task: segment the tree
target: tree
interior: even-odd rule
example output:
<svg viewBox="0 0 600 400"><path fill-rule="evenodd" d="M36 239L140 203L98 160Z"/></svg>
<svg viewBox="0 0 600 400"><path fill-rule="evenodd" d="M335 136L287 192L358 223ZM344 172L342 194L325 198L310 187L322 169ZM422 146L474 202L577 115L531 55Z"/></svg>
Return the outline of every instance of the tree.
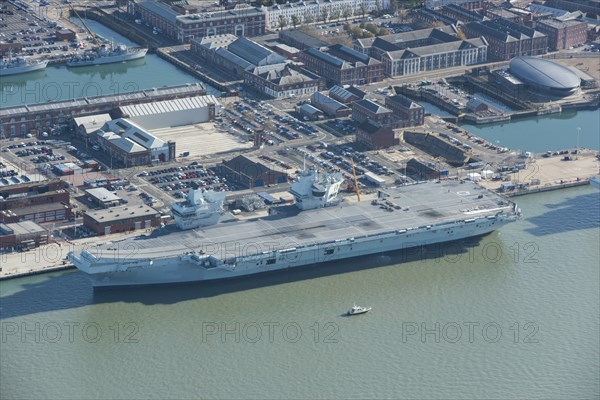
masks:
<svg viewBox="0 0 600 400"><path fill-rule="evenodd" d="M327 20L329 16L329 10L327 7L323 7L320 11L321 19L324 21L322 22L327 22Z"/></svg>
<svg viewBox="0 0 600 400"><path fill-rule="evenodd" d="M310 24L310 23L314 22L314 18L311 12L307 11L304 15L304 21L306 24Z"/></svg>
<svg viewBox="0 0 600 400"><path fill-rule="evenodd" d="M349 5L347 4L343 6L342 11L342 17L346 20L344 21L348 21L349 17L352 16L353 12L352 7Z"/></svg>
<svg viewBox="0 0 600 400"><path fill-rule="evenodd" d="M281 31L284 27L287 26L287 18L283 15L279 15L278 19L278 23Z"/></svg>
<svg viewBox="0 0 600 400"><path fill-rule="evenodd" d="M335 20L339 19L340 13L339 9L332 9L330 12L330 20Z"/></svg>
<svg viewBox="0 0 600 400"><path fill-rule="evenodd" d="M295 14L291 16L291 21L294 28L299 24L300 20L300 18L296 15Z"/></svg>
<svg viewBox="0 0 600 400"><path fill-rule="evenodd" d="M389 10L391 14L395 14L398 9L398 0L390 0L390 6Z"/></svg>
<svg viewBox="0 0 600 400"><path fill-rule="evenodd" d="M382 12L382 1L380 0L375 0L375 1L377 16L381 16Z"/></svg>
<svg viewBox="0 0 600 400"><path fill-rule="evenodd" d="M365 14L368 12L369 8L369 4L365 1L361 2L363 3L360 3L359 7L362 18L364 18Z"/></svg>

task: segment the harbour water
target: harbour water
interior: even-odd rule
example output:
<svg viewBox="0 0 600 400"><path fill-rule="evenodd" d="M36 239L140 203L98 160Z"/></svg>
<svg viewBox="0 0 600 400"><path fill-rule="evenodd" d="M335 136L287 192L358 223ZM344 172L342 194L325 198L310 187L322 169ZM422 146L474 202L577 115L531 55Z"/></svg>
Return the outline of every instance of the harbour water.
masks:
<svg viewBox="0 0 600 400"><path fill-rule="evenodd" d="M465 129L495 144L517 150L536 152L544 152L549 150L574 149L577 145L577 128L580 127L579 142L580 147L600 150L600 137L598 133L600 128L600 114L597 110L569 111L558 114L521 119L515 121L486 125L461 124Z"/></svg>
<svg viewBox="0 0 600 400"><path fill-rule="evenodd" d="M531 398L598 398L600 394L599 311L600 295L600 193L588 186L518 198L525 218L487 236L462 243L373 256L274 275L231 282L93 292L87 278L78 271L48 274L0 282L0 399L42 398L83 399L178 398L279 399L346 398ZM483 127L467 127L479 136L512 148L533 151L575 147L577 125L581 127L580 145L598 149L598 112L581 112ZM140 88L196 81L173 67L150 55L141 65L117 64L87 71L50 68L43 77L29 76L22 81L23 92L35 92L35 82L46 85L58 82L98 83L109 94L112 86L136 81ZM341 316L353 303L374 307L368 314L355 317ZM13 96L7 105L25 104Z"/></svg>
<svg viewBox="0 0 600 400"><path fill-rule="evenodd" d="M121 94L156 87L180 85L188 83L200 82L199 80L153 54L147 54L145 58L124 63L74 68L68 68L64 65L58 66L49 66L45 70L19 75L3 77L0 86L0 102L3 107L40 103L86 97ZM96 22L87 20L86 22L92 31L109 40L130 46L137 46L136 44ZM205 84L208 93L219 95L219 91Z"/></svg>
<svg viewBox="0 0 600 400"><path fill-rule="evenodd" d="M590 186L529 196L518 199L525 218L483 238L459 245L437 246L418 252L384 254L277 275L227 283L119 290L95 293L82 273L74 271L0 282L2 336L0 366L3 398L245 398L599 398L599 291L600 193ZM354 303L374 307L370 313L356 317L341 316Z"/></svg>

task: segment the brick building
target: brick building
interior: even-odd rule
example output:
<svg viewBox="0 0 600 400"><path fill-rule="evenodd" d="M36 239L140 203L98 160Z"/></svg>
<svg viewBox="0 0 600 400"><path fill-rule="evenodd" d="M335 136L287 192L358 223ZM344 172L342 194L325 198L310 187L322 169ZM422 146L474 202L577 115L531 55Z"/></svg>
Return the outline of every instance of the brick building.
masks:
<svg viewBox="0 0 600 400"><path fill-rule="evenodd" d="M6 224L0 223L0 249L11 251L16 250L22 250L31 249L44 244L48 244L48 231L33 221L24 221L22 222L12 223Z"/></svg>
<svg viewBox="0 0 600 400"><path fill-rule="evenodd" d="M488 58L496 60L501 60L506 61L518 56L532 56L546 54L548 47L548 37L544 34L534 29L503 19L497 19L493 21L471 22L464 25L461 28L467 37L474 38L483 36L486 40L488 44Z"/></svg>
<svg viewBox="0 0 600 400"><path fill-rule="evenodd" d="M548 38L548 47L552 50L562 50L581 45L585 43L587 39L587 23L583 21L573 20L562 21L554 19L543 19L545 20L540 20L535 23L535 29L545 34Z"/></svg>
<svg viewBox="0 0 600 400"><path fill-rule="evenodd" d="M311 105L321 110L324 114L338 118L342 117L346 117L352 114L352 109L346 105L334 99L319 92L315 92L311 97Z"/></svg>
<svg viewBox="0 0 600 400"><path fill-rule="evenodd" d="M175 142L170 141L166 142L151 134L146 130L134 123L124 118L119 118L105 123L102 128L92 133L91 141L96 142L110 157L112 166L122 166L127 167L143 165L148 165L155 161L163 162L175 159Z"/></svg>
<svg viewBox="0 0 600 400"><path fill-rule="evenodd" d="M394 128L398 127L398 121L393 118L393 111L370 100L365 99L353 102L352 104L352 119L359 123L363 123L368 119L374 123L384 127L390 127Z"/></svg>
<svg viewBox="0 0 600 400"><path fill-rule="evenodd" d="M424 124L425 109L422 106L403 95L395 95L393 96L389 96L385 98L385 106L393 111L394 117L400 121L400 127L420 126Z"/></svg>
<svg viewBox="0 0 600 400"><path fill-rule="evenodd" d="M149 206L143 205L137 206L123 206L100 210L90 211L85 212L83 216L83 225L100 235L107 235L113 233L124 232L142 229L148 229L160 226L161 217L159 212Z"/></svg>
<svg viewBox="0 0 600 400"><path fill-rule="evenodd" d="M357 127L356 140L357 144L364 146L370 150L375 150L389 147L399 143L399 139L396 138L393 129L389 127L384 127L367 118L366 120Z"/></svg>
<svg viewBox="0 0 600 400"><path fill-rule="evenodd" d="M182 43L190 43L191 39L224 34L233 34L237 36L258 36L264 34L266 21L265 14L259 9L247 6L221 11L185 14L186 10L176 6L171 6L159 1L150 0L138 3L130 2L128 6L128 12L154 27L160 29L163 34Z"/></svg>
<svg viewBox="0 0 600 400"><path fill-rule="evenodd" d="M304 69L296 70L285 64L279 64L270 66L258 67L245 71L244 76L244 81L246 85L261 93L273 98L284 98L307 95L317 92L325 87L325 79Z"/></svg>
<svg viewBox="0 0 600 400"><path fill-rule="evenodd" d="M363 99L365 97L366 93L357 88L353 86L347 88L343 88L339 86L335 85L329 89L329 95L331 98L344 104L350 104L355 101Z"/></svg>
<svg viewBox="0 0 600 400"><path fill-rule="evenodd" d="M219 176L226 177L227 181L234 182L246 188L253 188L272 184L283 183L287 181L287 173L284 171L276 171L266 166L257 160L246 156L241 155L224 162L216 167L219 171Z"/></svg>
<svg viewBox="0 0 600 400"><path fill-rule="evenodd" d="M69 204L61 203L46 203L44 204L34 205L26 207L11 209L0 211L0 222L5 223L12 223L24 221L32 221L39 223L62 221L72 219L72 212Z"/></svg>
<svg viewBox="0 0 600 400"><path fill-rule="evenodd" d="M6 186L0 189L0 195L4 200L0 202L0 222L9 223L17 222L27 220L33 220L36 222L50 222L70 219L72 216L70 204L70 195L66 188L66 183L58 178L50 181L37 182Z"/></svg>
<svg viewBox="0 0 600 400"><path fill-rule="evenodd" d="M308 49L299 54L300 61L304 63L306 68L327 79L327 81L340 86L347 85L362 84L366 84L380 81L383 77L383 64L377 60L348 47L341 45L334 45L329 47L328 51L323 51L313 48Z"/></svg>

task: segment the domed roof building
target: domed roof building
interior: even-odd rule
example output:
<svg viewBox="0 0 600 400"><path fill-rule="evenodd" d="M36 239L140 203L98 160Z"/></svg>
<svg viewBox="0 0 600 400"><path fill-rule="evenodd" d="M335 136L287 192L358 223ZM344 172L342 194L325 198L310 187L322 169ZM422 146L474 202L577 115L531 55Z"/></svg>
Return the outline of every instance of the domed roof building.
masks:
<svg viewBox="0 0 600 400"><path fill-rule="evenodd" d="M573 72L569 69L555 62L544 59L522 56L524 57L516 57L511 60L509 64L510 73L537 90L556 96L567 96L575 93L580 86L581 82L580 78Z"/></svg>

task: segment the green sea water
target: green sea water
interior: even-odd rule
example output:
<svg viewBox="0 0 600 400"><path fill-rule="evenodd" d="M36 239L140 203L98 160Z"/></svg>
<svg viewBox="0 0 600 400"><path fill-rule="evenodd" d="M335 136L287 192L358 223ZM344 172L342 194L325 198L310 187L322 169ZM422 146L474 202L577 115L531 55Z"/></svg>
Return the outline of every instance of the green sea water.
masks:
<svg viewBox="0 0 600 400"><path fill-rule="evenodd" d="M2 282L0 299L2 332L0 365L1 398L58 398L62 399L201 398L253 399L374 398L511 398L552 399L599 398L599 294L600 194L590 186L517 198L525 218L485 237L458 245L434 246L421 252L382 254L275 275L225 283L120 290L94 293L85 276L79 272L64 272ZM355 317L341 316L354 303L374 307L370 313Z"/></svg>

